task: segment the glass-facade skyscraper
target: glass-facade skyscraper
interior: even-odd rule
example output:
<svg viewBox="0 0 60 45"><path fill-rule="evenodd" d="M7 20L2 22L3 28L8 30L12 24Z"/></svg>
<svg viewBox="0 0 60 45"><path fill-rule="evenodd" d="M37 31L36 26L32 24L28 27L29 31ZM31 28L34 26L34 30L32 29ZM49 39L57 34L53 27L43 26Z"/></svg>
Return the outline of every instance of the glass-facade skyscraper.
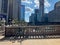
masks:
<svg viewBox="0 0 60 45"><path fill-rule="evenodd" d="M20 14L21 13L19 17L20 17L20 21L25 21L25 5L22 5L20 6L21 8L20 12L21 10Z"/></svg>
<svg viewBox="0 0 60 45"><path fill-rule="evenodd" d="M40 16L39 22L43 22L44 10L44 0L39 0L39 16L40 14L39 18Z"/></svg>
<svg viewBox="0 0 60 45"><path fill-rule="evenodd" d="M1 10L3 13L7 13L8 4L8 0L2 0L2 6Z"/></svg>
<svg viewBox="0 0 60 45"><path fill-rule="evenodd" d="M44 22L44 0L39 0L39 9L35 9L34 12L35 10L34 16L33 13L30 17L30 22L33 22L33 25L39 25L41 23L39 22Z"/></svg>
<svg viewBox="0 0 60 45"><path fill-rule="evenodd" d="M5 19L7 23L7 16L8 12L7 14L8 10L7 12L8 8L8 0L0 0L0 19L5 18Z"/></svg>

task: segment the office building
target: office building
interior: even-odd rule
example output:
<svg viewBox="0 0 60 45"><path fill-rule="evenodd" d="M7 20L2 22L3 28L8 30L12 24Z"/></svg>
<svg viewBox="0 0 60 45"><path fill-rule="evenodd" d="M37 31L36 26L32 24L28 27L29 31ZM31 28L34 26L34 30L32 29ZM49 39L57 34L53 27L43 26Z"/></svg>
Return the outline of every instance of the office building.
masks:
<svg viewBox="0 0 60 45"><path fill-rule="evenodd" d="M30 25L35 25L36 17L35 19L35 14L33 12L29 18L29 21Z"/></svg>
<svg viewBox="0 0 60 45"><path fill-rule="evenodd" d="M21 14L20 11L21 0L0 0L0 18L5 18L7 23L11 23L12 20L18 20L19 22L19 15Z"/></svg>
<svg viewBox="0 0 60 45"><path fill-rule="evenodd" d="M12 23L11 22L12 20L16 20L19 21L20 10L21 0L8 0L8 22Z"/></svg>
<svg viewBox="0 0 60 45"><path fill-rule="evenodd" d="M35 9L34 12L35 10L35 23L38 23L40 19L39 15L40 17L39 13L39 9Z"/></svg>
<svg viewBox="0 0 60 45"><path fill-rule="evenodd" d="M56 3L53 10L48 13L48 22L60 22L60 1Z"/></svg>
<svg viewBox="0 0 60 45"><path fill-rule="evenodd" d="M21 5L20 8L21 8L20 13L21 13L19 17L20 17L20 21L25 21L25 5Z"/></svg>
<svg viewBox="0 0 60 45"><path fill-rule="evenodd" d="M32 13L29 19L29 22L33 23L32 24L32 25L36 25L39 21L40 20L39 13L39 9L35 9L34 12L35 13Z"/></svg>
<svg viewBox="0 0 60 45"><path fill-rule="evenodd" d="M43 18L44 16L44 0L39 0L39 13L40 17L39 15L40 19L39 22L44 22Z"/></svg>
<svg viewBox="0 0 60 45"><path fill-rule="evenodd" d="M8 0L0 0L0 21L2 18L6 18L5 19L7 23L7 18L8 14L7 16L8 12L7 14L8 10L7 12L8 8Z"/></svg>
<svg viewBox="0 0 60 45"><path fill-rule="evenodd" d="M29 18L31 19L29 21L34 23L35 21L34 17L35 19L35 14L33 12Z"/></svg>

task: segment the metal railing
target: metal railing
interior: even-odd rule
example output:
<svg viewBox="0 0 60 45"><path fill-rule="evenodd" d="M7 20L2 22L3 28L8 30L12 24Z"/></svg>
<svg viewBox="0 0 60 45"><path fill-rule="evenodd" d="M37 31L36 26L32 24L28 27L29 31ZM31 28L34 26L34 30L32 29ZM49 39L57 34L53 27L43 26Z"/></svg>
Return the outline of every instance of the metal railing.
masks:
<svg viewBox="0 0 60 45"><path fill-rule="evenodd" d="M10 37L10 36L14 36L19 37L20 35L20 38L39 38L43 37L42 38L48 37L50 35L60 35L60 25L43 25L41 26L15 26L5 27L5 36ZM41 37L40 37L40 36L41 36Z"/></svg>

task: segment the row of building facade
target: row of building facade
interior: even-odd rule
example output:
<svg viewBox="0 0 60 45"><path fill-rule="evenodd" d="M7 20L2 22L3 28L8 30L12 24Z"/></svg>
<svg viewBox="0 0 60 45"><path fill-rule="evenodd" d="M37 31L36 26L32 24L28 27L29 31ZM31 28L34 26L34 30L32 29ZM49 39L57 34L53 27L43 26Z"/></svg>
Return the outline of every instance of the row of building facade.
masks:
<svg viewBox="0 0 60 45"><path fill-rule="evenodd" d="M5 18L7 24L11 23L12 20L16 20L19 21L24 20L25 14L25 6L23 5L21 5L21 0L0 0L0 19Z"/></svg>
<svg viewBox="0 0 60 45"><path fill-rule="evenodd" d="M48 13L44 13L44 7L44 2L42 2L43 4L41 4L41 3L40 1L40 6L39 9L35 9L35 13L32 13L29 19L29 23L32 25L37 25L44 24L42 25L47 24L56 24L60 22L60 1L56 3L55 2L54 9ZM41 7L42 7L42 8L41 9Z"/></svg>

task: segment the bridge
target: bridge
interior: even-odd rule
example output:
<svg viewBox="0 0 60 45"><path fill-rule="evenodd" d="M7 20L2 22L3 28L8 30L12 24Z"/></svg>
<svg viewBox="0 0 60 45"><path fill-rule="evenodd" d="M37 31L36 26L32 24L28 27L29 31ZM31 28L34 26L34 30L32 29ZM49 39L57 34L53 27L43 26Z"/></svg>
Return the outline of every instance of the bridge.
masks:
<svg viewBox="0 0 60 45"><path fill-rule="evenodd" d="M40 26L11 26L7 27L6 25L5 30L5 36L8 37L12 37L10 36L14 37L14 36L22 38L34 39L37 38L37 39L42 38L46 38L50 37L48 38L52 37L50 38L55 37L59 37L60 39L60 25L42 25Z"/></svg>

